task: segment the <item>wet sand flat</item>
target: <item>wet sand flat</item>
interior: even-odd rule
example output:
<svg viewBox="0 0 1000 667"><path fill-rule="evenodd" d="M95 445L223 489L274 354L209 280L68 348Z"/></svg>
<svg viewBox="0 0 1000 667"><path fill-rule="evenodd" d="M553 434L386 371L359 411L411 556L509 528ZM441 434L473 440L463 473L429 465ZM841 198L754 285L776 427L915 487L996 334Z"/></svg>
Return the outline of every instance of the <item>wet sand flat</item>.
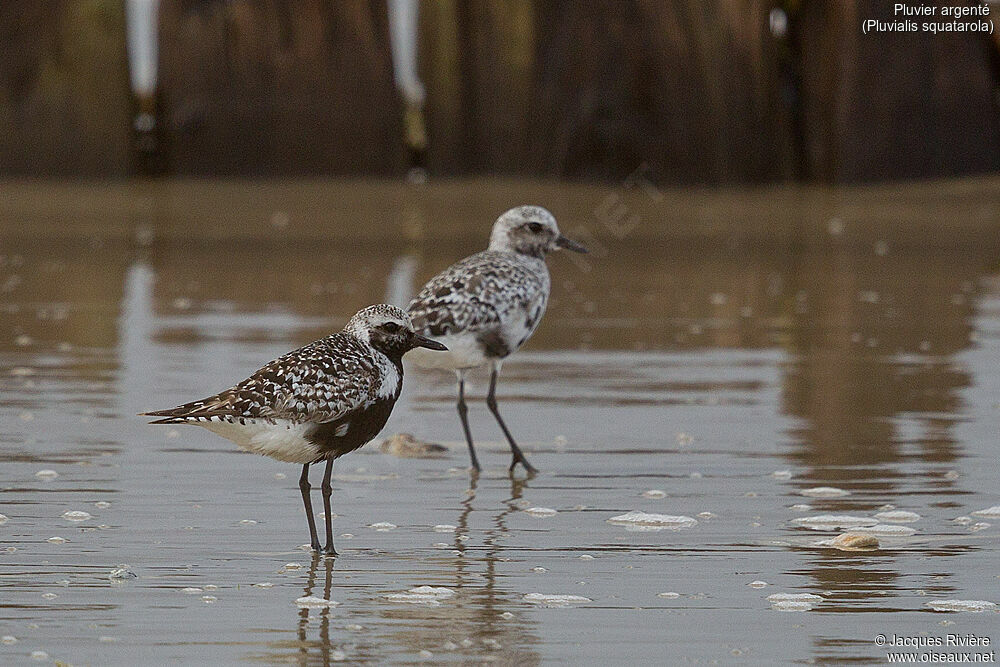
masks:
<svg viewBox="0 0 1000 667"><path fill-rule="evenodd" d="M929 603L954 600L1000 602L1000 479L996 438L1000 410L1000 185L986 179L880 188L689 193L531 183L450 182L414 190L386 184L217 182L68 185L0 183L0 514L0 654L3 662L64 661L72 664L426 662L641 664L886 661L876 637L972 634L999 642L996 610L936 612ZM338 559L315 559L300 547L308 538L297 486L299 468L246 454L201 428L148 426L136 413L222 390L279 354L337 328L360 306L381 300L402 301L438 269L484 245L493 216L522 196L552 206L566 232L587 238L597 250L586 258L552 257L553 300L535 338L503 368L500 407L539 474L507 476L508 451L484 404L486 374L472 376L470 414L485 472L471 478L448 375L408 369L402 397L383 435L405 432L448 447L441 459L394 458L372 444L336 463L333 503ZM823 543L850 529L876 534L877 550L844 550ZM120 563L137 576L109 578Z"/></svg>

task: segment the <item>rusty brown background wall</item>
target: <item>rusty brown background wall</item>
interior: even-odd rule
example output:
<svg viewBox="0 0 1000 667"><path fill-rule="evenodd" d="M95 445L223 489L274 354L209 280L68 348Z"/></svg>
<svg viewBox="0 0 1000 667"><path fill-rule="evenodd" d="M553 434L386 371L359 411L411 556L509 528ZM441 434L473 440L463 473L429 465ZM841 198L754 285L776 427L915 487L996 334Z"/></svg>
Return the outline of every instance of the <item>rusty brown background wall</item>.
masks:
<svg viewBox="0 0 1000 667"><path fill-rule="evenodd" d="M862 18L891 18L892 4L875 0L739 0L426 0L420 7L420 69L427 88L427 167L434 176L493 173L619 180L644 163L657 181L673 183L739 183L796 180L846 182L1000 171L999 43L984 35L860 34ZM393 87L386 6L383 0L163 0L160 15L160 106L165 171L172 174L298 175L302 174L399 175L409 164L403 140L402 103ZM0 4L0 175L116 176L134 173L123 7L121 0L8 0ZM790 19L788 35L778 38L769 30L768 13L780 5Z"/></svg>

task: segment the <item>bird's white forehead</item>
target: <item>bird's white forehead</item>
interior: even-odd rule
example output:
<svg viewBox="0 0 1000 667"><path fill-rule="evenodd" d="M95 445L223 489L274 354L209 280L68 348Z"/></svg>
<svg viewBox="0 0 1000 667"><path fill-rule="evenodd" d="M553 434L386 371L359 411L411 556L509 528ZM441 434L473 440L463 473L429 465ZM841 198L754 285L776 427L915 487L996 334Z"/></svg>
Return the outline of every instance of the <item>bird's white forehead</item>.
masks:
<svg viewBox="0 0 1000 667"><path fill-rule="evenodd" d="M542 224L553 229L558 229L555 217L546 209L540 206L532 205L523 205L511 209L507 211L498 218L495 226L509 229L526 222L534 222Z"/></svg>
<svg viewBox="0 0 1000 667"><path fill-rule="evenodd" d="M394 322L408 328L412 327L409 315L400 308L386 304L377 304L363 309L353 316L346 327L352 329L366 329L390 322Z"/></svg>

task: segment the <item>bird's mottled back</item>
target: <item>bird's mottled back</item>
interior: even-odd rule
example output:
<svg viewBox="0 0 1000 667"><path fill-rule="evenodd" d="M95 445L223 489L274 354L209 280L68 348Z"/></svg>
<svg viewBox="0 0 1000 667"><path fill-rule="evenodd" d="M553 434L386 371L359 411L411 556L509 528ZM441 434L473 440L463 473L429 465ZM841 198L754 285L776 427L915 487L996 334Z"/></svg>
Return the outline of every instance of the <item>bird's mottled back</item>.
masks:
<svg viewBox="0 0 1000 667"><path fill-rule="evenodd" d="M375 400L385 372L385 365L380 363L373 350L355 337L344 332L339 332L288 353L269 363L242 382L216 395L160 413L162 423L175 423L219 417L241 419L285 420L295 423L322 423L334 420Z"/></svg>
<svg viewBox="0 0 1000 667"><path fill-rule="evenodd" d="M528 313L532 328L544 312L550 285L549 273L543 261L521 255L484 250L453 265L429 281L409 304L409 312L415 330L429 336L439 336L466 331L482 331L501 326L514 313Z"/></svg>

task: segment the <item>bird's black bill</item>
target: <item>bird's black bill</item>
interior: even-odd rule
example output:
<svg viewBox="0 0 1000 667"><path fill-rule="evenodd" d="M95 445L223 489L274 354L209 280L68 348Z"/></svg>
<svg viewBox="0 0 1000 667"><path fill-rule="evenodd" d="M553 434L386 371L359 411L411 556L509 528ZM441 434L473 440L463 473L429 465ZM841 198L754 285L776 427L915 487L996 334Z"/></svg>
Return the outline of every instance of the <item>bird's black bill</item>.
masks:
<svg viewBox="0 0 1000 667"><path fill-rule="evenodd" d="M412 339L412 343L413 347L421 347L438 351L447 351L448 349L446 346L434 340L417 334L415 334Z"/></svg>
<svg viewBox="0 0 1000 667"><path fill-rule="evenodd" d="M556 245L561 248L573 251L579 253L588 253L588 249L580 243L561 235L556 239Z"/></svg>

